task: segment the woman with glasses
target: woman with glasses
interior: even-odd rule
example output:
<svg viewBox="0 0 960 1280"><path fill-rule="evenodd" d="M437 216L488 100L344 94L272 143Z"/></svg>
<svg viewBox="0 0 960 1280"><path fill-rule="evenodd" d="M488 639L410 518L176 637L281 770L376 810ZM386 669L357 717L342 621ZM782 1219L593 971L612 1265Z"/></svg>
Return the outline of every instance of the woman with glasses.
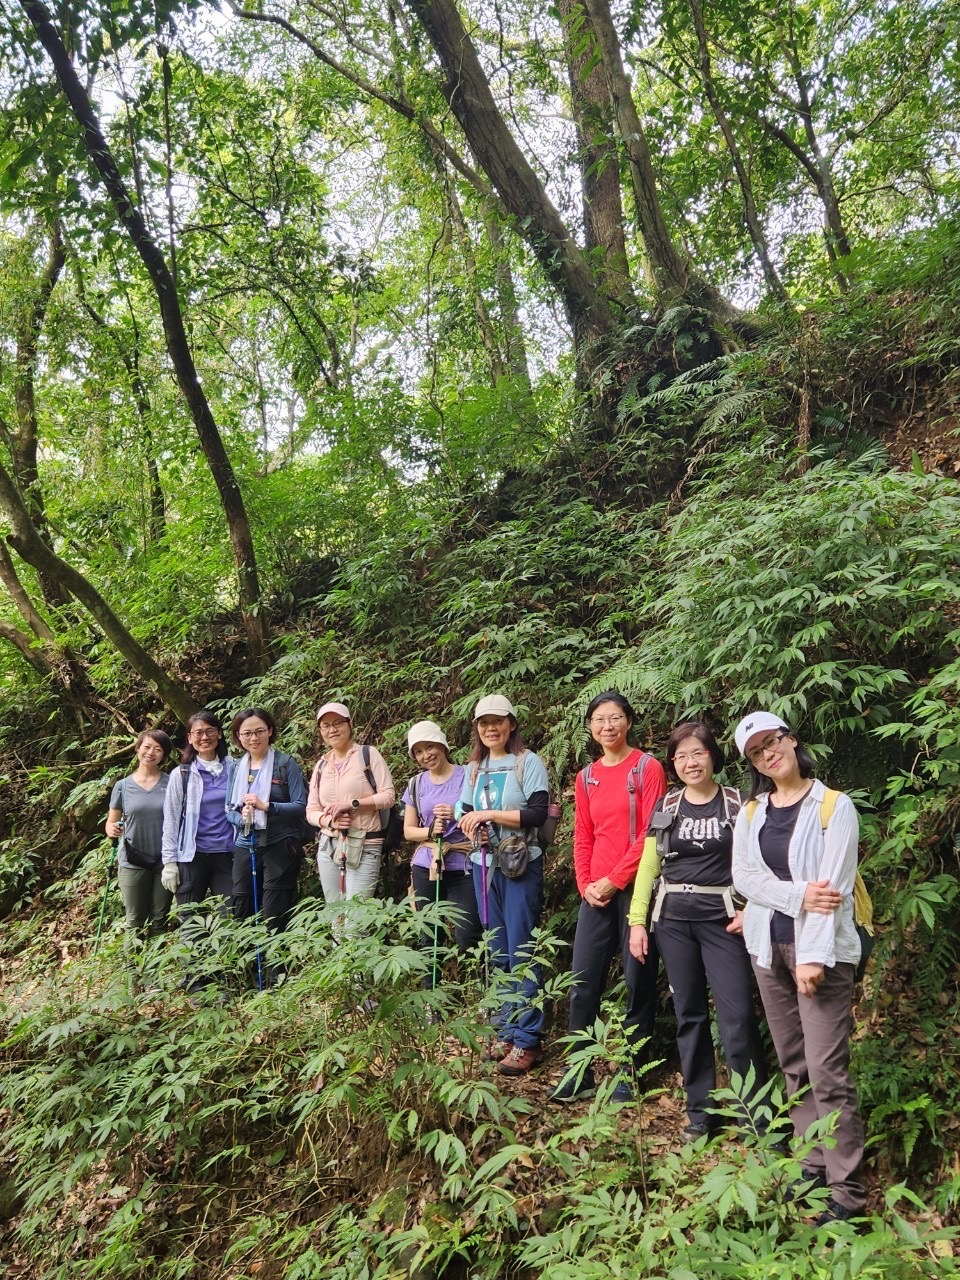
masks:
<svg viewBox="0 0 960 1280"><path fill-rule="evenodd" d="M665 790L664 771L657 760L628 742L636 717L628 700L613 689L597 696L588 704L585 720L593 763L578 774L575 786L574 867L581 900L574 941L572 967L575 982L571 990L568 1027L570 1033L589 1032L598 1016L611 960L618 952L622 959L628 999L623 1023L638 1069L650 1059L646 1043L653 1033L657 1004L657 952L651 947L642 965L630 952L628 923L635 873L653 810ZM570 1071L550 1096L552 1103L571 1103L596 1091L593 1073L589 1069L579 1075ZM615 1084L613 1100L626 1103L634 1097L635 1081L626 1074Z"/></svg>
<svg viewBox="0 0 960 1280"><path fill-rule="evenodd" d="M689 1143L710 1134L717 1124L710 1110L711 1095L716 1086L715 1057L707 989L713 996L727 1066L745 1080L753 1070L752 1094L768 1080L756 1016L749 958L742 939L743 905L734 900L732 868L733 826L740 808L740 792L719 785L714 777L724 766L723 754L707 726L688 721L674 728L666 748L667 774L676 785L658 805L638 869L630 918L630 950L644 964L654 936L669 980L677 1023L677 1041L686 1095L688 1123L681 1136ZM655 877L660 877L653 910L653 934L646 924Z"/></svg>
<svg viewBox="0 0 960 1280"><path fill-rule="evenodd" d="M209 895L216 899L218 914L228 915L232 901L234 829L227 817L226 804L231 789L233 761L228 759L222 726L212 713L200 710L187 721L187 745L182 749L180 766L171 773L165 797L162 842L162 884L175 895L183 919L181 937L196 952L210 932L202 922L199 906ZM221 973L209 971L187 978L187 990L194 993L218 981Z"/></svg>
<svg viewBox="0 0 960 1280"><path fill-rule="evenodd" d="M792 1113L795 1132L801 1138L812 1124L837 1111L832 1145L818 1144L802 1160L806 1182L796 1189L795 1199L813 1187L829 1187L830 1197L816 1225L857 1216L865 1207L865 1189L860 1175L865 1136L849 1065L852 997L861 947L854 923L853 900L859 833L857 812L847 795L835 792L828 817L826 788L814 775L814 762L796 733L779 717L761 710L742 719L735 731L736 746L749 763L751 795L737 819L734 835L733 878L737 889L747 898L743 932L789 1096L801 1095Z"/></svg>
<svg viewBox="0 0 960 1280"><path fill-rule="evenodd" d="M284 930L295 902L298 877L302 860L302 826L306 810L306 787L299 764L288 754L273 747L278 728L272 714L260 707L249 707L238 712L231 723L231 739L242 753L233 770L231 788L227 803L228 818L238 830L232 870L234 915L241 920L255 915L255 907L274 933ZM258 886L258 902L254 904L253 885L254 859Z"/></svg>
<svg viewBox="0 0 960 1280"><path fill-rule="evenodd" d="M317 718L326 752L315 765L310 782L306 812L307 822L320 829L317 860L323 896L327 903L374 896L378 883L388 811L395 805L396 793L390 771L381 753L374 747L355 743L350 711L344 703L328 702L320 708Z"/></svg>

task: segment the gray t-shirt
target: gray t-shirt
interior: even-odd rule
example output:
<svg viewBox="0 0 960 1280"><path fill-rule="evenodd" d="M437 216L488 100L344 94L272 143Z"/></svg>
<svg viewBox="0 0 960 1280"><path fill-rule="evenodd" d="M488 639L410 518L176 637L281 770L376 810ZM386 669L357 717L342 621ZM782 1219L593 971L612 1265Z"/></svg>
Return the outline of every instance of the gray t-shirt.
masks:
<svg viewBox="0 0 960 1280"><path fill-rule="evenodd" d="M167 774L163 773L152 789L145 789L130 776L115 783L111 794L109 808L123 811L125 824L124 835L135 848L144 852L159 854L161 847L164 799L169 779ZM124 851L124 842L122 838L118 848L118 865L129 867Z"/></svg>

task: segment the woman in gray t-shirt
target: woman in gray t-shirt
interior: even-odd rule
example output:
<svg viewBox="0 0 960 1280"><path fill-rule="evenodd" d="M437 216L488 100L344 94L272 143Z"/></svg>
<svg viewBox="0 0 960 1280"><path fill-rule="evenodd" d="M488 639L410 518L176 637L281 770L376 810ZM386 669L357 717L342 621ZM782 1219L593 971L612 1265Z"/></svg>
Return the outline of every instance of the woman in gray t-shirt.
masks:
<svg viewBox="0 0 960 1280"><path fill-rule="evenodd" d="M172 896L161 884L161 847L164 801L169 777L160 770L172 751L172 742L163 730L147 730L140 734L134 747L138 765L133 774L114 783L105 830L110 839L119 839L118 856L118 877L128 928L155 933L163 929L169 912Z"/></svg>

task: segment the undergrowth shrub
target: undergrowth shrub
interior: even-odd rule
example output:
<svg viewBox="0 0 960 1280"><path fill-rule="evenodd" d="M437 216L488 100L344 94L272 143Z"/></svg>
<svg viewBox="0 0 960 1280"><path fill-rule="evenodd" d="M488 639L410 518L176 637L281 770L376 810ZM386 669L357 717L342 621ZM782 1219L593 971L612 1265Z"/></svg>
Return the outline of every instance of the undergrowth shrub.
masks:
<svg viewBox="0 0 960 1280"><path fill-rule="evenodd" d="M800 1171L759 1133L711 1155L701 1144L678 1155L657 1153L611 1100L612 1076L582 1117L541 1116L522 1095L505 1092L480 1060L485 1006L499 1005L504 989L483 990L477 955L461 976L432 991L422 985L433 957L415 945L436 908L415 919L401 904L351 903L351 931L337 944L342 908L304 904L282 939L224 921L210 973L233 973L232 987L214 986L198 1008L188 1002L178 984L190 957L173 939L150 942L133 963L120 938L54 983L35 983L5 1010L0 1104L5 1118L2 1149L15 1199L14 1258L38 1280L74 1277L317 1276L357 1280L415 1275L499 1277L524 1269L550 1275L708 1277L733 1275L890 1277L950 1274L946 1232L909 1224L895 1206L913 1203L903 1186L889 1189L890 1212L859 1239L848 1224L838 1226L835 1240L806 1226L784 1202L784 1185ZM279 985L260 994L242 983L256 945L288 975ZM617 1060L626 1054L622 1031L615 1017L596 1026L593 1052ZM545 998L562 998L567 981L550 980ZM548 961L555 942L543 937L538 951ZM770 1094L771 1116L780 1116L784 1102Z"/></svg>

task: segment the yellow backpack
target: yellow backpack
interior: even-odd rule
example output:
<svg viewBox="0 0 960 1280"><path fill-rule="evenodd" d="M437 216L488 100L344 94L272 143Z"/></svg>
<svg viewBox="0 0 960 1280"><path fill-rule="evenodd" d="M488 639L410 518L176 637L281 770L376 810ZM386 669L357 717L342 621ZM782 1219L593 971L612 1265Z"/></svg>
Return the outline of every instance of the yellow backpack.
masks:
<svg viewBox="0 0 960 1280"><path fill-rule="evenodd" d="M854 922L861 941L862 955L857 971L858 978L862 978L873 944L875 930L873 920L873 903L858 869L856 874L854 888ZM820 805L820 821L825 834L840 794L837 790L827 789ZM752 820L758 805L757 799L745 803L748 825Z"/></svg>

